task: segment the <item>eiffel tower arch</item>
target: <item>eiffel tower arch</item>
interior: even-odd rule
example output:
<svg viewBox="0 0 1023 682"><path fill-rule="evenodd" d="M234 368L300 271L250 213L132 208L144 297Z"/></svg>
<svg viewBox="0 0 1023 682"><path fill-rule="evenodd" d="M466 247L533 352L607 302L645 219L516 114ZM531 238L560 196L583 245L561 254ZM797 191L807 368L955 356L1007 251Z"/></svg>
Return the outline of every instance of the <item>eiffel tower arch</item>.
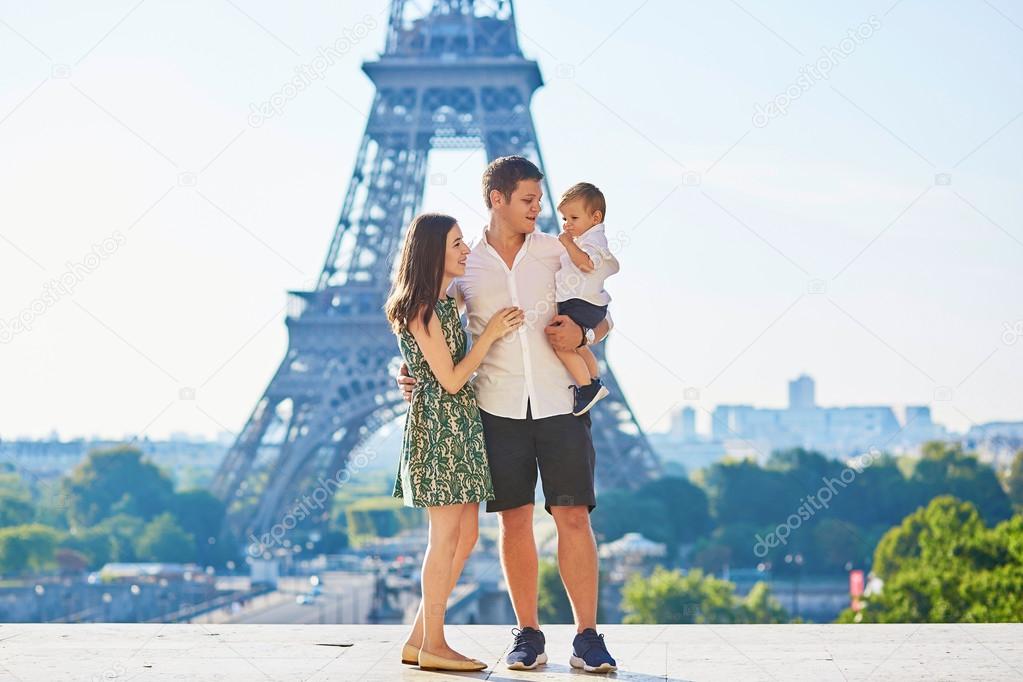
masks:
<svg viewBox="0 0 1023 682"><path fill-rule="evenodd" d="M392 376L398 346L382 312L404 229L420 208L426 181L427 157L431 149L484 149L488 160L513 153L525 156L544 168L529 105L532 93L544 83L537 63L524 57L519 47L512 1L435 0L425 14L402 0L392 1L385 50L378 59L362 65L377 89L336 227L316 287L308 291L290 291L286 319L289 336L288 351L215 476L212 490L227 503L229 524L244 537L263 534L289 514L314 525L326 520L328 505L301 508L301 500L316 488L334 490L323 482L344 469L351 454L382 426L400 416L405 408ZM597 348L602 379L612 394L594 409L592 433L598 454L597 483L601 489L630 488L658 473L660 466L604 358L602 346ZM537 224L546 232L557 233L558 225L552 195L544 179L546 201Z"/></svg>

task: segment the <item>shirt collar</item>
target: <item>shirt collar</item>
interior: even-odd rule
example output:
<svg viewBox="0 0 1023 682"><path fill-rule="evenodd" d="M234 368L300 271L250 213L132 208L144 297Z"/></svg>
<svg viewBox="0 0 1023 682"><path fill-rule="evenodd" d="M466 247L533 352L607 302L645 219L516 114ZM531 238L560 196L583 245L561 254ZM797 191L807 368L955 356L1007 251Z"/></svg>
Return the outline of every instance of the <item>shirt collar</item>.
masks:
<svg viewBox="0 0 1023 682"><path fill-rule="evenodd" d="M486 234L488 226L485 224L481 233L474 244L470 247L472 251L489 249L496 252L486 239ZM528 250L530 245L532 236L535 234L536 230L533 231L525 236L524 248Z"/></svg>
<svg viewBox="0 0 1023 682"><path fill-rule="evenodd" d="M603 236L605 227L603 221L593 226L589 229L582 235L578 238L581 240L585 240L591 237Z"/></svg>

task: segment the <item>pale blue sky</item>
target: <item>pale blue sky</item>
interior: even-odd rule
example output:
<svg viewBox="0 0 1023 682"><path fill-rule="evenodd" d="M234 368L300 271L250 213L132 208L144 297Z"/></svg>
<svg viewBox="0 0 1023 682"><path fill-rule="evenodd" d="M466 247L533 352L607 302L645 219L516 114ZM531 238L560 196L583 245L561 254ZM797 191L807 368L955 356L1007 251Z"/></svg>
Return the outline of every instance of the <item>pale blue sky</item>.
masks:
<svg viewBox="0 0 1023 682"><path fill-rule="evenodd" d="M1023 7L1009 1L816 3L631 1L615 3L521 1L516 6L524 50L539 61L547 83L534 97L533 110L554 192L582 179L597 183L608 195L608 234L628 233L621 273L609 281L617 328L608 348L611 361L643 426L664 430L667 410L688 403L698 408L701 422L718 403L785 404L786 381L805 371L816 377L820 404L932 404L936 419L956 429L993 419L1023 419L1023 340L1004 332L1023 322L1023 117ZM0 337L0 437L145 433L157 439L175 431L211 434L240 428L284 355L284 290L306 286L319 272L349 178L373 88L358 66L382 48L386 2L130 2L0 3ZM249 105L268 99L317 53L368 14L378 25L318 81L257 129L248 125ZM448 185L428 188L426 208L452 212L475 237L482 222L477 186L483 155L438 154L431 171L447 173ZM756 128L752 113L798 80L801 70L874 15L877 28L791 103L786 114ZM47 284L117 233L125 237L72 292L30 314L32 330L5 335L3 328L45 294ZM196 186L178 186L180 173L196 173ZM952 400L934 401L940 386L951 387ZM682 401L688 386L699 388L699 400ZM196 387L195 399L179 399L181 387ZM814 279L823 280L824 293L807 293ZM949 173L952 184L935 184L938 173Z"/></svg>

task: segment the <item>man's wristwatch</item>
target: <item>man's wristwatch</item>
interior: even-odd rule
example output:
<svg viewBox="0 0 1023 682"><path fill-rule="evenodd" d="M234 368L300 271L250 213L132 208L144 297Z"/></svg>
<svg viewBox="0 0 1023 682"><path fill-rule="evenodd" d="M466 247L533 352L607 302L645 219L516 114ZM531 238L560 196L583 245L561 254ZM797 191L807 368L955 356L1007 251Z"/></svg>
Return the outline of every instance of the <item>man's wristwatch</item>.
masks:
<svg viewBox="0 0 1023 682"><path fill-rule="evenodd" d="M577 345L577 349L578 348L589 345L595 342L595 333L593 329L585 327L581 327L582 333L582 337L581 342Z"/></svg>

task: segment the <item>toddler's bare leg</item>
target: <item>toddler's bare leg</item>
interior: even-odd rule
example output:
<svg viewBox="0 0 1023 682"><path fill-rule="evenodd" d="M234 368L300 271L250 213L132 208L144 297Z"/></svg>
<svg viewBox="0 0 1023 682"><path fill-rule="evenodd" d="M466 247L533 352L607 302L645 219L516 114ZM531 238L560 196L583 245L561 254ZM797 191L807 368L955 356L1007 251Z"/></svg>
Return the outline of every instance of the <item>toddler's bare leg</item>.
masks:
<svg viewBox="0 0 1023 682"><path fill-rule="evenodd" d="M591 378L598 378L599 372L597 362L595 355L590 349L585 346L576 350L577 355L581 357L584 361Z"/></svg>
<svg viewBox="0 0 1023 682"><path fill-rule="evenodd" d="M577 386L587 386L590 382L590 375L585 359L576 351L556 351L559 358L571 375Z"/></svg>

